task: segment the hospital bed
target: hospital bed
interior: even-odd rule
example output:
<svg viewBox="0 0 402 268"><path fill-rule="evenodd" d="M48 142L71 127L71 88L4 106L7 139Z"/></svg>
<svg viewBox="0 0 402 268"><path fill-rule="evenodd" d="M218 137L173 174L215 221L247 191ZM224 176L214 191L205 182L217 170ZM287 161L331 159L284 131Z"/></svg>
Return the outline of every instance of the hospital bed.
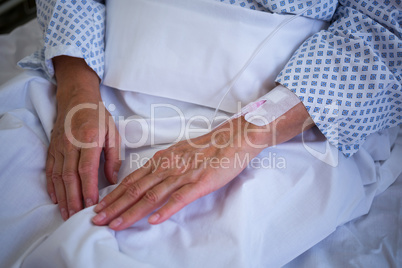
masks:
<svg viewBox="0 0 402 268"><path fill-rule="evenodd" d="M90 217L94 215L90 207L63 223L57 208L48 197L45 190L44 166L50 132L54 118L54 88L39 71L24 71L15 66L17 61L35 51L39 46L41 33L36 21L32 21L6 35L0 36L0 198L0 267L111 267L200 267L206 264L212 267L266 267L262 256L270 252L258 252L271 242L261 239L248 242L247 237L264 237L254 225L233 226L245 224L240 219L219 232L198 226L198 236L192 234L190 227L195 219L201 222L217 209L207 197L197 202L157 229L153 229L143 220L129 230L114 233L106 227L95 227L90 222ZM362 207L358 213L352 212L339 221L340 225L325 235L307 243L304 247L307 251L291 253L293 257L280 264L287 267L402 267L402 175L392 174L398 179L382 183L367 181L365 190L374 200L368 202L357 199L355 209ZM210 200L218 200L220 196L225 196L236 204L237 196L253 188L246 173L243 178L213 195ZM288 150L295 145L300 137L272 150L270 156ZM306 173L323 175L319 165L309 164ZM292 242L292 236L299 237L290 230L282 238ZM216 236L220 236L218 245L227 245L224 249L214 246ZM120 178L129 173L130 167L123 167ZM106 179L100 178L100 188L106 187ZM309 135L323 139L314 129ZM367 170L358 170L364 181ZM400 131L396 141L401 146L402 138ZM245 233L238 236L230 235L237 230ZM400 150L396 161L399 166L402 156ZM110 192L110 188L105 188L101 195ZM269 245L272 251L279 250L273 245ZM300 222L293 222L289 226L298 226ZM358 216L349 222L350 215ZM294 172L294 177L305 175ZM245 203L236 205L251 206ZM165 243L163 239L172 239ZM350 170L351 175L357 170Z"/></svg>

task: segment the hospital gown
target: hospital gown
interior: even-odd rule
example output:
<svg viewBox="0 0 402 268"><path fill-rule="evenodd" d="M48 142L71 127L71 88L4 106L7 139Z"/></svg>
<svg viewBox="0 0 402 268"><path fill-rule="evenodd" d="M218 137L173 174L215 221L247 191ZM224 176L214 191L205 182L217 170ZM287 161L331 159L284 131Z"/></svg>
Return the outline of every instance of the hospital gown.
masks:
<svg viewBox="0 0 402 268"><path fill-rule="evenodd" d="M328 29L319 32L307 39L294 53L275 80L294 92L304 104L315 123L331 144L335 146L347 157L355 153L368 135L383 129L398 126L402 121L401 103L402 99L402 7L401 0L371 1L355 0L351 1L319 0L315 1L303 0L214 0L240 7L275 13L298 14L302 12L302 16L327 21L331 23ZM88 0L77 1L53 0L37 0L38 20L44 34L44 48L19 63L21 67L44 70L51 78L54 74L51 58L56 56L65 55L82 58L102 79L104 72L105 7L102 2Z"/></svg>

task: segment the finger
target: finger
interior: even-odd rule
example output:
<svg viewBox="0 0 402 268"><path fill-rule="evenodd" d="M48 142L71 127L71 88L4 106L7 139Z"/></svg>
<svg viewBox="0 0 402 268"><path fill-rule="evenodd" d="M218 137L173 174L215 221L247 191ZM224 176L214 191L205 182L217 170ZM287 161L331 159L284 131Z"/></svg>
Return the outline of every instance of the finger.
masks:
<svg viewBox="0 0 402 268"><path fill-rule="evenodd" d="M101 202L93 209L97 213L111 204L121 197L127 190L130 186L140 179L150 174L153 168L150 161L148 161L145 165L136 170L125 178L118 187L116 187L113 191L103 198Z"/></svg>
<svg viewBox="0 0 402 268"><path fill-rule="evenodd" d="M62 154L56 151L55 155L55 159L53 167L52 176L52 180L55 190L57 199L59 206L60 212L63 219L63 220L67 220L68 218L67 206L66 199L65 189L64 184L62 179L63 163L63 158L64 158Z"/></svg>
<svg viewBox="0 0 402 268"><path fill-rule="evenodd" d="M122 230L130 226L136 222L140 220L150 213L163 204L168 200L169 196L175 189L172 187L170 187L163 189L156 187L146 192L146 194L133 206L119 216L111 221L109 225L110 228L117 231Z"/></svg>
<svg viewBox="0 0 402 268"><path fill-rule="evenodd" d="M50 197L53 203L56 204L57 202L56 194L52 179L53 169L54 163L55 161L53 156L50 152L51 148L50 146L47 155L45 171L46 171L46 180L47 190Z"/></svg>
<svg viewBox="0 0 402 268"><path fill-rule="evenodd" d="M168 196L162 197L161 198L156 196L155 193L150 191L137 203L112 221L110 222L109 227L115 231L122 230L132 225L143 218L150 213L163 204L168 198Z"/></svg>
<svg viewBox="0 0 402 268"><path fill-rule="evenodd" d="M71 146L66 146L71 148L66 149L64 157L63 174L62 173L63 182L65 187L66 195L67 206L70 217L83 208L82 201L82 194L80 178L78 174L79 151Z"/></svg>
<svg viewBox="0 0 402 268"><path fill-rule="evenodd" d="M105 141L105 147L104 151L105 157L105 164L104 169L106 176L108 180L111 184L117 184L117 176L121 165L120 148L120 137L114 126L114 121L109 124L113 124L113 126L109 126L110 131L109 131Z"/></svg>
<svg viewBox="0 0 402 268"><path fill-rule="evenodd" d="M163 222L169 218L187 205L199 198L205 195L201 190L202 185L196 184L187 184L176 191L171 195L167 203L149 217L148 222L151 224L158 224Z"/></svg>
<svg viewBox="0 0 402 268"><path fill-rule="evenodd" d="M136 181L128 186L123 194L118 199L103 210L99 214L93 218L93 222L98 225L102 225L107 224L111 221L116 218L120 215L138 202L141 203L140 200L144 199L148 201L152 204L157 204L159 200L158 196L165 196L166 190L162 192L162 187L157 188L153 187L163 180L163 177L159 176L156 174L152 174L147 176L140 180ZM165 185L164 182L160 184ZM156 192L156 188L158 191Z"/></svg>
<svg viewBox="0 0 402 268"><path fill-rule="evenodd" d="M81 180L81 184L83 196L86 207L92 206L98 202L98 171L100 159L101 152L102 148L97 147L93 148L86 149L88 148L81 149L79 162L78 165L78 172Z"/></svg>

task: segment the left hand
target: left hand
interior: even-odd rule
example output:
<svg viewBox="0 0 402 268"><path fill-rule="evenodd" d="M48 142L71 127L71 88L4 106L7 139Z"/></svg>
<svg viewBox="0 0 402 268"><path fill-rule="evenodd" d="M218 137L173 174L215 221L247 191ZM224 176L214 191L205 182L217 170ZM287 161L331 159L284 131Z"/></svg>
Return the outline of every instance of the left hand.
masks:
<svg viewBox="0 0 402 268"><path fill-rule="evenodd" d="M246 166L249 162L242 159L253 159L263 148L259 146L253 146L252 141L247 140L245 129L250 124L242 118L231 120L209 133L188 141L182 141L164 150L159 151L143 166L125 178L119 186L102 200L95 208L96 215L92 220L95 225L106 225L115 230L121 230L127 228L153 211L159 209L147 220L152 224L162 223L189 203L222 187L236 177ZM235 156L242 160L236 162Z"/></svg>

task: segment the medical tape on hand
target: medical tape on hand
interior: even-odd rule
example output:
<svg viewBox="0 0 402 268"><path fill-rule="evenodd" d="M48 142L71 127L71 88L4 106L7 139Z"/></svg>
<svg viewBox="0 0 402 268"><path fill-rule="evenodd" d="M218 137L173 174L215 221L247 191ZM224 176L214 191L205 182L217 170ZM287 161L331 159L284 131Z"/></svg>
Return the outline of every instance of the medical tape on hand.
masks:
<svg viewBox="0 0 402 268"><path fill-rule="evenodd" d="M245 120L253 124L258 126L262 126L267 125L287 112L295 106L300 102L299 98L292 92L284 86L279 85L262 97L256 101L251 103L243 108L239 114L235 115L235 117L244 116Z"/></svg>

